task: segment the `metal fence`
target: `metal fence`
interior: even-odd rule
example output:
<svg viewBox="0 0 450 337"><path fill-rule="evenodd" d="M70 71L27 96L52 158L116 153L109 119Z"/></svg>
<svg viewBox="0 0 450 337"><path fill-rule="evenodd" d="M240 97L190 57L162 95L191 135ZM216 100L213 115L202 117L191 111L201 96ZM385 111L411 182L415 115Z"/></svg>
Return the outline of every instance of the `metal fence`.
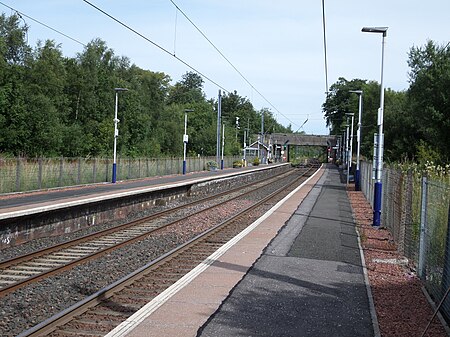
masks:
<svg viewBox="0 0 450 337"><path fill-rule="evenodd" d="M449 229L450 223L449 215L450 199L450 176L424 175L420 172L410 170L406 172L399 168L383 167L382 225L390 230L398 247L399 252L408 258L417 270L418 275L422 280L427 291L436 304L440 302L450 285L450 233ZM372 163L363 162L361 166L361 189L373 207L373 194ZM447 298L440 311L449 323L450 319L450 299Z"/></svg>
<svg viewBox="0 0 450 337"><path fill-rule="evenodd" d="M78 185L112 181L112 160L103 158L38 158L34 159L18 158L0 158L0 193L19 192ZM117 160L117 180L125 180L175 174L182 174L183 158L119 158ZM187 157L186 162L186 172L196 172L209 169L207 163L215 161L216 157ZM224 168L229 168L233 166L233 162L241 158L237 156L224 157Z"/></svg>

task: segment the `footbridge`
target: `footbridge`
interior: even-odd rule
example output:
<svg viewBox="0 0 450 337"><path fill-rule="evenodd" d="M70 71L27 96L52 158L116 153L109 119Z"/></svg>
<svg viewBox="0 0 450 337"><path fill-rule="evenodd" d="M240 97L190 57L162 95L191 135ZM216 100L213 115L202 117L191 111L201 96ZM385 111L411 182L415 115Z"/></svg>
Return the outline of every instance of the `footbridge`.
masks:
<svg viewBox="0 0 450 337"><path fill-rule="evenodd" d="M337 139L335 135L311 135L292 133L272 133L271 138L272 152L275 158L289 161L294 156L303 148L313 149L317 152L320 152L326 156L328 151L328 157L334 157L334 149L337 143Z"/></svg>

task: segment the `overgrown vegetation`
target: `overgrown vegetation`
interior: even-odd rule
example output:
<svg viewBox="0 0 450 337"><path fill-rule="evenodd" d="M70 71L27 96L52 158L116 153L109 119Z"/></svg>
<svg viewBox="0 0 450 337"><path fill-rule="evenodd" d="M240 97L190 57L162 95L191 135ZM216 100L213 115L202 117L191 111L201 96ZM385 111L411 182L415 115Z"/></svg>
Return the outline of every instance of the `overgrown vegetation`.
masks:
<svg viewBox="0 0 450 337"><path fill-rule="evenodd" d="M424 164L432 161L437 164L446 165L450 157L450 97L450 45L440 46L429 40L425 46L411 48L408 63L410 67L409 78L410 85L408 90L399 92L389 89L385 90L384 124L384 156L387 161L396 162L408 160ZM368 158L372 158L373 134L377 132L377 112L379 107L380 87L377 82L358 79L348 80L340 78L331 88L323 107L327 123L331 128L331 134L341 135L346 121L345 113L354 113L356 122L358 118L358 96L348 91L353 90L363 90L362 139L361 153Z"/></svg>
<svg viewBox="0 0 450 337"><path fill-rule="evenodd" d="M110 157L113 147L115 88L120 87L130 90L119 94L119 131L118 154L124 157L163 157L178 156L183 153L184 109L194 109L189 113L188 132L189 136L188 155L214 155L216 144L216 101L205 97L203 90L203 79L196 73L188 72L172 86L172 79L165 73L142 69L135 65L126 57L116 56L103 40L95 39L73 58L64 57L60 46L50 39L32 48L27 42L28 27L15 15L8 16L1 14L0 22L0 156L41 157ZM225 155L238 154L245 127L240 128L236 137L235 120L237 116L249 126L250 134L257 134L263 112L266 129L275 132L291 132L290 127L286 128L276 122L272 113L266 109L256 111L249 100L235 92L223 95L222 114L226 129Z"/></svg>

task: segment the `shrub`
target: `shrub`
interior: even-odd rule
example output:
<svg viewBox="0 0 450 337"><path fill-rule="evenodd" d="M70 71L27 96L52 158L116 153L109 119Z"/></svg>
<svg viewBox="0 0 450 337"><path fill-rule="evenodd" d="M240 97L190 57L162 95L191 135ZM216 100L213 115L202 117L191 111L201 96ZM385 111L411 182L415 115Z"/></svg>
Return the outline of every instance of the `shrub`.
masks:
<svg viewBox="0 0 450 337"><path fill-rule="evenodd" d="M209 161L204 165L206 165L206 169L209 170L215 170L219 167L218 166L217 162L213 161Z"/></svg>
<svg viewBox="0 0 450 337"><path fill-rule="evenodd" d="M241 168L243 165L242 161L238 160L237 160L233 162L233 168Z"/></svg>

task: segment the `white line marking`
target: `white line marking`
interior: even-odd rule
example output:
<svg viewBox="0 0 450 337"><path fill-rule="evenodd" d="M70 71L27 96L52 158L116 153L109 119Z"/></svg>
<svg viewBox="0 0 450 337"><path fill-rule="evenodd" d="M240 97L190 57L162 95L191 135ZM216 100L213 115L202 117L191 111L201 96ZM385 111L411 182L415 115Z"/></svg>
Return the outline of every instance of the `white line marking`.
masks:
<svg viewBox="0 0 450 337"><path fill-rule="evenodd" d="M275 205L261 217L217 250L187 274L139 310L107 334L105 337L120 337L125 336L136 327L180 290L182 289L223 255L227 251L239 241L243 238L273 213L288 199L305 185L323 168L322 167L309 178Z"/></svg>

